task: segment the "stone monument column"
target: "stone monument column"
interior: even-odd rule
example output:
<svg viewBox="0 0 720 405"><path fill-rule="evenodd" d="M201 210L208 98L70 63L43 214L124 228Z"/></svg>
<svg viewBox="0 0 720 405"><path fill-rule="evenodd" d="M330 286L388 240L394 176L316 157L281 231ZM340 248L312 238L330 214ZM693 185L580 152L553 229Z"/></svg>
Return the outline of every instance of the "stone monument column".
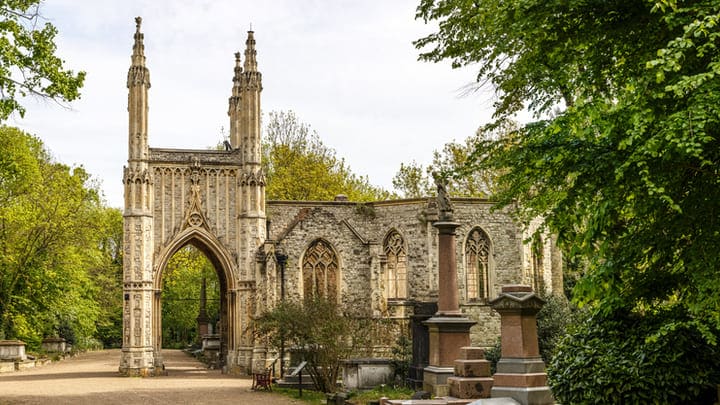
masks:
<svg viewBox="0 0 720 405"><path fill-rule="evenodd" d="M199 314L196 319L198 326L198 341L202 342L203 336L209 334L209 318L206 311L206 304L207 300L206 295L206 279L207 278L203 277L202 282L200 293L200 305Z"/></svg>
<svg viewBox="0 0 720 405"><path fill-rule="evenodd" d="M545 371L545 365L539 353L537 330L536 315L545 303L533 293L530 286L518 285L507 285L502 287L502 292L499 297L490 302L491 306L501 315L501 338L502 354L497 366L497 371L494 375L494 384L491 390L491 397L510 397L524 405L542 405L554 403L551 391L547 384L547 375Z"/></svg>
<svg viewBox="0 0 720 405"><path fill-rule="evenodd" d="M438 310L433 317L424 322L429 332L429 364L423 371L423 389L430 392L435 396L448 396L449 388L447 379L454 374L454 361L460 358L462 347L470 346L470 329L476 322L462 316L459 306L457 280L455 230L460 224L453 221L453 213L452 206L447 193L444 180L434 173L435 180L437 187L437 201L439 213L439 220L432 225L438 229L439 249L438 255L439 275Z"/></svg>

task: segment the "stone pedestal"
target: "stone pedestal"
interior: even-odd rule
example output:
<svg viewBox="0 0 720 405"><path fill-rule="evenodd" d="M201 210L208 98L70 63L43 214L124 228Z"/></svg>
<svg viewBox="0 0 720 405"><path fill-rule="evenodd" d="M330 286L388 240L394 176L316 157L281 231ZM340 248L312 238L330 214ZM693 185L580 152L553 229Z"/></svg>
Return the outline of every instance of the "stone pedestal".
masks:
<svg viewBox="0 0 720 405"><path fill-rule="evenodd" d="M493 379L490 372L490 362L485 359L484 349L472 347L462 347L460 359L455 360L454 375L453 377L448 378L449 392L450 396L462 399L468 399L489 398L493 384Z"/></svg>
<svg viewBox="0 0 720 405"><path fill-rule="evenodd" d="M541 405L554 403L550 389L547 385L547 376L544 363L539 354L537 334L536 314L545 303L533 293L531 287L518 285L503 286L501 295L489 303L501 316L501 335L502 355L498 363L491 394L492 398L501 397L510 397L524 405Z"/></svg>
<svg viewBox="0 0 720 405"><path fill-rule="evenodd" d="M454 375L454 361L460 357L460 351L462 347L470 346L470 329L476 322L462 316L459 307L455 247L455 230L460 224L448 220L433 223L438 230L439 246L438 258L439 272L438 311L435 315L423 323L427 326L429 334L429 365L423 371L423 390L430 392L433 396L445 396L449 394L448 378Z"/></svg>

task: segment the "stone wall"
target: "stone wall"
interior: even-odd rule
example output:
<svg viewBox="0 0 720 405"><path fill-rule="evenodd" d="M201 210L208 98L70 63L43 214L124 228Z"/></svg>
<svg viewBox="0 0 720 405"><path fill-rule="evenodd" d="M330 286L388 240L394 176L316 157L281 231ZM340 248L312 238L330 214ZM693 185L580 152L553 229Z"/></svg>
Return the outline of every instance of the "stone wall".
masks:
<svg viewBox="0 0 720 405"><path fill-rule="evenodd" d="M269 239L288 255L285 274L285 297L299 299L303 294L302 265L303 256L310 244L319 238L331 245L338 257L340 301L358 315L406 318L412 315L411 307L406 304L412 301L435 301L438 292L437 231L431 223L438 218L433 199L410 199L367 203L357 203L345 201L319 202L268 201L266 209L270 223ZM458 198L453 200L455 221L461 224L457 229L456 250L461 307L464 313L479 323L470 330L473 344L485 347L493 346L499 334L499 316L487 306L487 301L500 293L502 284L527 283L529 246L524 243L523 229L503 210L492 211L492 202L482 199ZM469 232L479 226L489 237L491 245L490 274L490 298L469 302L466 293L466 280L465 245ZM389 302L383 298L383 240L393 229L403 237L407 255L407 301L393 300ZM553 287L552 277L560 269L552 267L553 260L544 260L541 274L549 279L545 284L549 290ZM280 289L277 284L268 288Z"/></svg>

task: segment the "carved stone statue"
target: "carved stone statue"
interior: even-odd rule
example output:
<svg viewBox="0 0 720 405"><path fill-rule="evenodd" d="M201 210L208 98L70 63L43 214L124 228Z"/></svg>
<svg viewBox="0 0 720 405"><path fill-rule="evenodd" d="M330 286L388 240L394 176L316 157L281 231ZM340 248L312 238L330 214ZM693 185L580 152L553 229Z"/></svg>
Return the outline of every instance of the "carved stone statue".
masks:
<svg viewBox="0 0 720 405"><path fill-rule="evenodd" d="M451 221L453 218L453 211L452 204L448 195L447 188L447 180L444 176L437 172L433 172L432 175L435 183L437 187L437 196L436 196L439 213L439 221Z"/></svg>

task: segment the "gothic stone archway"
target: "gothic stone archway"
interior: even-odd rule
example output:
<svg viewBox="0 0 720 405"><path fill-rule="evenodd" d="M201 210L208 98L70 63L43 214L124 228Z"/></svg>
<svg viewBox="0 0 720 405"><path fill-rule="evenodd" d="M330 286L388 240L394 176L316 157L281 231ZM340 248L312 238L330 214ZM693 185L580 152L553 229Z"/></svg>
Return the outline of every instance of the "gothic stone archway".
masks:
<svg viewBox="0 0 720 405"><path fill-rule="evenodd" d="M260 108L261 76L257 69L253 32L248 33L244 65L240 61L240 53L236 54L232 92L229 102L230 140L227 150L185 150L149 148L147 128L149 72L145 64L143 37L138 16L130 69L128 73L129 151L128 164L124 171L125 204L124 217L124 262L123 341L120 372L127 375L151 375L162 369L160 324L161 276L168 259L182 246L191 243L203 250L214 264L224 286L224 360L228 370L243 372L251 368L255 346L249 325L250 316L257 311L255 296L256 254L265 236L265 185L260 163Z"/></svg>

